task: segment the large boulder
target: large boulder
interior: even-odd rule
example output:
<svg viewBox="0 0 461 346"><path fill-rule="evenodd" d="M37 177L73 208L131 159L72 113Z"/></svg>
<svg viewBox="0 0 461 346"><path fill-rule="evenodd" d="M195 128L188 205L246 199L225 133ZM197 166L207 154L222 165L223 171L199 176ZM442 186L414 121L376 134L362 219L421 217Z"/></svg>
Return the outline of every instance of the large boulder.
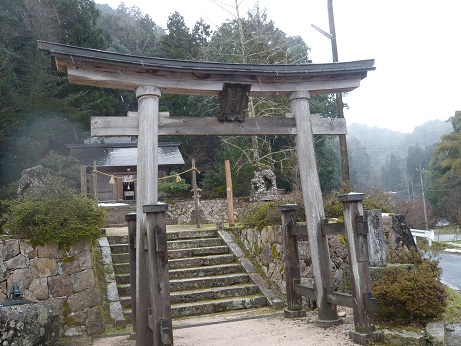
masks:
<svg viewBox="0 0 461 346"><path fill-rule="evenodd" d="M23 170L19 183L17 194L18 199L22 200L24 197L28 189L38 186L42 185L43 173L43 166L40 165Z"/></svg>
<svg viewBox="0 0 461 346"><path fill-rule="evenodd" d="M1 345L18 346L31 346L40 345L47 346L56 344L60 337L59 318L59 312L56 306L49 304L25 304L23 305L17 305L0 307L0 339Z"/></svg>

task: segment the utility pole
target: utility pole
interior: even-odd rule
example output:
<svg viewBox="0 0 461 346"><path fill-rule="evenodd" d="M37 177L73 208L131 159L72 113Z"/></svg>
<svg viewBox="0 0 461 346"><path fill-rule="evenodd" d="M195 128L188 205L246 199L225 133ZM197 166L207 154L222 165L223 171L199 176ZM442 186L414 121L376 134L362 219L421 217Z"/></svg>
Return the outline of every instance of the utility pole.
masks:
<svg viewBox="0 0 461 346"><path fill-rule="evenodd" d="M422 194L423 208L425 224L425 230L428 230L428 223L426 206L425 197L425 190L423 177L422 170L421 168L419 169L421 184Z"/></svg>
<svg viewBox="0 0 461 346"><path fill-rule="evenodd" d="M348 157L346 138L346 135L339 135L340 153L341 157L342 179L342 186L346 193L350 191L351 188L350 183L350 177ZM329 23L330 37L332 48L333 62L338 62L338 57L337 42L336 38L334 18L333 7L333 0L328 0L328 13ZM337 118L344 118L342 96L341 92L336 94Z"/></svg>

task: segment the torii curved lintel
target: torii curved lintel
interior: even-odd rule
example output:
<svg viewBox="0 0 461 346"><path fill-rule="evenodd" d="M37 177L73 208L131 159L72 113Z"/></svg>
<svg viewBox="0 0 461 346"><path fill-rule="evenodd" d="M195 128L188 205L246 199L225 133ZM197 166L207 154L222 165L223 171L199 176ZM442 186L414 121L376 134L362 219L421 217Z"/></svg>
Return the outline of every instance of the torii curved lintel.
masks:
<svg viewBox="0 0 461 346"><path fill-rule="evenodd" d="M309 90L312 94L319 94L343 92L351 91L359 86L361 80L366 77L368 71L374 70L374 60L367 60L348 62L321 64L273 65L251 64L234 64L164 59L160 58L127 55L42 41L38 41L38 49L51 54L53 67L58 71L67 73L70 83L100 87L133 90L140 86L153 85L161 88L163 94L216 95L222 90L224 83L242 83L251 84L251 96L289 95L293 91Z"/></svg>

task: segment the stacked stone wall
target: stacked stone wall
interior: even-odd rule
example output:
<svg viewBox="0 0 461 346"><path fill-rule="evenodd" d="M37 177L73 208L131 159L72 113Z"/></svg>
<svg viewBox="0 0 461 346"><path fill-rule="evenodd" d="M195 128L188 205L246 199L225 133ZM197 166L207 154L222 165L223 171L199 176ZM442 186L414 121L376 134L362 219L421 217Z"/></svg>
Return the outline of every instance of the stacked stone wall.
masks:
<svg viewBox="0 0 461 346"><path fill-rule="evenodd" d="M236 230L235 234L249 253L253 256L269 279L285 294L286 292L284 269L284 259L285 253L281 226L269 226L260 230L250 229ZM383 234L373 235L381 237L378 245L373 248L373 252L384 252L378 254L374 253L374 257L381 259L372 264L376 266L386 266L386 259L387 247L395 251L402 251L416 245L410 241L406 243L402 240L407 239L412 240L410 230L403 215L389 214L383 214L382 219L379 220L381 231L374 224L375 231ZM340 291L346 291L350 289L348 282L349 278L348 267L348 253L345 236L328 236L330 256L330 266L335 287ZM302 283L307 284L313 283L312 262L310 252L308 237L298 236L298 250L300 261L300 271ZM368 211L369 215L376 215L379 211Z"/></svg>
<svg viewBox="0 0 461 346"><path fill-rule="evenodd" d="M228 222L228 208L226 199L199 200L199 215L201 223L206 223L213 224L221 222ZM168 200L169 207L166 216L167 224L191 224L195 222L195 204L194 200ZM118 205L113 206L109 205L103 207L106 213L106 219L103 227L115 227L126 226L125 215L129 213L136 212L136 204ZM236 198L234 201L234 217L236 220L243 210L250 204L242 199Z"/></svg>
<svg viewBox="0 0 461 346"><path fill-rule="evenodd" d="M213 224L221 222L228 222L228 208L226 199L211 199L207 200L199 200L200 222ZM177 224L187 224L195 222L195 204L194 200L183 200L179 201L169 201L169 208L167 214L171 222ZM234 218L237 218L238 216L245 207L246 203L240 199L234 199Z"/></svg>
<svg viewBox="0 0 461 346"><path fill-rule="evenodd" d="M4 300L14 284L18 283L24 298L36 302L56 305L61 312L62 336L77 336L98 334L104 332L104 326L99 307L98 293L93 270L93 259L90 241L84 241L72 246L67 250L60 249L57 245L50 244L43 246L32 246L27 240L1 240L0 245L0 300Z"/></svg>
<svg viewBox="0 0 461 346"><path fill-rule="evenodd" d="M284 268L284 259L285 253L281 226L270 226L262 229L261 231L253 229L246 229L235 231L238 237L246 249L255 259L260 265L262 269L267 276L283 294L286 294L286 288ZM333 277L336 286L341 284L344 270L348 265L346 246L341 242L341 238L336 236L329 237L330 253L330 265L332 269ZM309 284L313 282L313 275L309 245L307 238L298 241L298 247L300 262L301 281L305 284Z"/></svg>

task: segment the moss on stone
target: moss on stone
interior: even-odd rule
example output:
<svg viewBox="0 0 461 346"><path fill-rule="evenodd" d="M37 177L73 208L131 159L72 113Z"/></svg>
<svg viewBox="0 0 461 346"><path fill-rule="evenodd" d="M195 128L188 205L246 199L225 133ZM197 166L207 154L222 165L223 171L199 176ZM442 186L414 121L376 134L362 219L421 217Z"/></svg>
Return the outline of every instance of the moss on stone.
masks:
<svg viewBox="0 0 461 346"><path fill-rule="evenodd" d="M69 316L67 316L63 318L62 322L65 326L69 327L76 326L80 326L81 324L81 323L77 321L77 320Z"/></svg>
<svg viewBox="0 0 461 346"><path fill-rule="evenodd" d="M70 256L66 254L65 253L62 259L62 261L67 263L72 262L75 260L75 256L74 255L70 255Z"/></svg>
<svg viewBox="0 0 461 346"><path fill-rule="evenodd" d="M62 306L62 314L63 316L67 316L70 315L71 311L70 305L69 304L67 300L65 301L64 302Z"/></svg>

